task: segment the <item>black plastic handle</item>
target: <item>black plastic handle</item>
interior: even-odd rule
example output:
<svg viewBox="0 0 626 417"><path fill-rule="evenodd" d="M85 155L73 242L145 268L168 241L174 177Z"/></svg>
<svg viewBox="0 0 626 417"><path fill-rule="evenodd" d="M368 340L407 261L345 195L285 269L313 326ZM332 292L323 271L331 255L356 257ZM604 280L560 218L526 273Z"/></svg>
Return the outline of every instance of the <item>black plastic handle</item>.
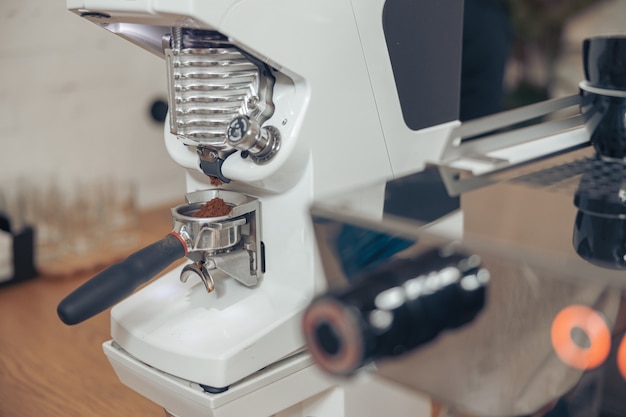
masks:
<svg viewBox="0 0 626 417"><path fill-rule="evenodd" d="M107 268L82 285L62 300L57 309L60 319L66 324L71 325L79 323L92 317L107 309L128 296L143 283L147 282L176 260L186 256L186 246L180 238L174 233L170 233L162 239L134 253L124 260Z"/></svg>

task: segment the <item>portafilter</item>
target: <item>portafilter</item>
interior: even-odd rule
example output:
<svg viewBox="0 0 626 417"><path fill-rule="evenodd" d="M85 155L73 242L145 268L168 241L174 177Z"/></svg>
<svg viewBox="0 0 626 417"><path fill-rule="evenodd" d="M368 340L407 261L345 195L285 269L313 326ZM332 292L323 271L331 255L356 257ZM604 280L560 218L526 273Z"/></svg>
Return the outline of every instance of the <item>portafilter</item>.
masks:
<svg viewBox="0 0 626 417"><path fill-rule="evenodd" d="M62 300L57 309L58 314L63 322L70 325L80 323L105 310L127 297L140 286L153 278L176 260L186 257L194 262L184 268L180 278L184 283L192 275L197 275L203 280L207 290L212 291L212 280L210 270L214 270L223 275L234 277L246 286L255 286L262 273L262 246L258 221L259 203L256 198L240 193L223 190L205 190L192 193L186 195L187 203L173 208L172 213L174 224L173 231L160 240L130 255L124 260L105 269L86 282ZM220 197L231 209L228 214L216 217L198 217L194 216L204 203Z"/></svg>

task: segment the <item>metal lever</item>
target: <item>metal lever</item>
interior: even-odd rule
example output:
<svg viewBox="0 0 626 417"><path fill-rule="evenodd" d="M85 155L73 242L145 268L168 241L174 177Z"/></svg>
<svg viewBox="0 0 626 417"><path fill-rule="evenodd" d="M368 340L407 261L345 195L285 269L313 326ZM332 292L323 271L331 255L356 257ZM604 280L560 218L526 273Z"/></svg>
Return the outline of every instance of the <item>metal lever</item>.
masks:
<svg viewBox="0 0 626 417"><path fill-rule="evenodd" d="M232 147L244 152L248 152L253 160L258 163L263 163L268 161L279 150L280 144L280 132L273 126L262 127L255 121L246 116L238 116L230 122L227 131L227 143Z"/></svg>

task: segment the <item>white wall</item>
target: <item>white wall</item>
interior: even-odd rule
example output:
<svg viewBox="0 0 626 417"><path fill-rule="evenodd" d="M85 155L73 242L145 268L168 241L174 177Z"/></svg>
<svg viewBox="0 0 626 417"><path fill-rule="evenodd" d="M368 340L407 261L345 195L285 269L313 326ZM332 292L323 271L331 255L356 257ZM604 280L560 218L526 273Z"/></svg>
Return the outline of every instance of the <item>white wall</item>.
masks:
<svg viewBox="0 0 626 417"><path fill-rule="evenodd" d="M111 177L136 180L139 205L143 207L182 199L184 192L184 172L167 155L163 142L162 126L153 122L148 113L153 99L166 97L166 68L162 60L67 11L63 0L0 0L0 140L0 181L21 177L44 184L53 177L62 183Z"/></svg>

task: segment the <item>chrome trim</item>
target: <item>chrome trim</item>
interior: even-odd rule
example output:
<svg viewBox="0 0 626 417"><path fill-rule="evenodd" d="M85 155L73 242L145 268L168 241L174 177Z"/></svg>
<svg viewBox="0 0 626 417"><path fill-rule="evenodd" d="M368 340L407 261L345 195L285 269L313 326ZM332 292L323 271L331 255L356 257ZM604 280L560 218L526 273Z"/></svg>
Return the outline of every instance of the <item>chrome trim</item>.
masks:
<svg viewBox="0 0 626 417"><path fill-rule="evenodd" d="M269 67L235 47L222 35L213 31L173 28L170 40L170 48L165 49L168 70L170 115L170 130L187 144L208 147L218 150L230 150L226 137L226 131L231 120L240 115L245 115L261 124L273 114L272 92L274 80Z"/></svg>
<svg viewBox="0 0 626 417"><path fill-rule="evenodd" d="M580 112L580 95L573 95L538 103L463 123L451 132L439 161L433 164L438 166L442 177L450 195L459 195L469 190L486 186L494 182L490 175L516 166L563 152L590 145L589 136L583 127L584 119ZM564 116L557 113L565 110L570 112Z"/></svg>

